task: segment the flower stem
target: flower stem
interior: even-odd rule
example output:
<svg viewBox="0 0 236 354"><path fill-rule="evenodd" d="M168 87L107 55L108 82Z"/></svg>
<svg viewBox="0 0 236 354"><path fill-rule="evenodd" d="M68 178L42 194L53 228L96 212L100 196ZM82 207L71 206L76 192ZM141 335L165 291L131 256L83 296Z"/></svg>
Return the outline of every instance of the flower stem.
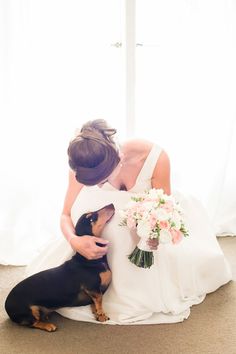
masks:
<svg viewBox="0 0 236 354"><path fill-rule="evenodd" d="M146 251L140 250L137 246L134 250L128 257L131 262L137 266L143 268L149 268L153 265L154 261L154 259L153 252Z"/></svg>

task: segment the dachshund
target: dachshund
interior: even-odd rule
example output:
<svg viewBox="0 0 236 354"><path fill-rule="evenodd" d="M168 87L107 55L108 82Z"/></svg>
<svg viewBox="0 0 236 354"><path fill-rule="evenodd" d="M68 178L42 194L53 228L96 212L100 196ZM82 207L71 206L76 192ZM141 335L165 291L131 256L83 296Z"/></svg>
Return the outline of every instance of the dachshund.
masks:
<svg viewBox="0 0 236 354"><path fill-rule="evenodd" d="M93 260L88 260L77 252L72 258L61 265L50 269L39 272L25 279L16 285L10 292L5 301L5 309L11 320L19 324L52 332L58 328L53 324L47 321L49 313L63 307L67 307L82 306L91 304L92 310L97 321L104 322L109 319L102 309L102 296L107 289L111 281L112 275L108 264L106 255L99 259ZM113 204L110 204L96 211L83 214L76 223L75 232L76 236L88 235L100 237L105 225L110 221L114 214L115 209ZM96 244L102 246L102 244Z"/></svg>

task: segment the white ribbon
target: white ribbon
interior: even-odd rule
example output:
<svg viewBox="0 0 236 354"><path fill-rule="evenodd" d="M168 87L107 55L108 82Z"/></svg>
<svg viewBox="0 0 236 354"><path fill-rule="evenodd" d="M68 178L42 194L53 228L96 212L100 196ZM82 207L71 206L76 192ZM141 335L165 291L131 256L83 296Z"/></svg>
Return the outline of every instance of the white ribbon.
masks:
<svg viewBox="0 0 236 354"><path fill-rule="evenodd" d="M137 246L140 250L145 251L151 252L153 251L147 243L148 239L149 238L141 238L137 245Z"/></svg>

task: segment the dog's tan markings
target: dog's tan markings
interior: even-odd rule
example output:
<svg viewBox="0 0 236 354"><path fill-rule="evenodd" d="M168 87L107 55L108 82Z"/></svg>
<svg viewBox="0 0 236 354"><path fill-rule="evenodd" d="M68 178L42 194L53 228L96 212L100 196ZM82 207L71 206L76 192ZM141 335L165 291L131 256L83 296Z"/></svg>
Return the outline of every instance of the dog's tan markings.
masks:
<svg viewBox="0 0 236 354"><path fill-rule="evenodd" d="M113 209L102 208L102 209L98 211L98 218L96 222L92 222L92 229L93 235L98 237L101 236L103 229L106 224L113 215L114 213Z"/></svg>
<svg viewBox="0 0 236 354"><path fill-rule="evenodd" d="M101 279L101 286L108 287L109 283L110 285L111 279L111 271L109 270L105 270L107 271L102 272L99 274Z"/></svg>
<svg viewBox="0 0 236 354"><path fill-rule="evenodd" d="M37 320L39 321L40 319L40 310L38 306L34 305L33 305L31 306L30 307L30 308L32 312L33 317Z"/></svg>
<svg viewBox="0 0 236 354"><path fill-rule="evenodd" d="M94 303L91 304L91 309L93 314L96 315L96 308Z"/></svg>
<svg viewBox="0 0 236 354"><path fill-rule="evenodd" d="M45 322L37 321L31 326L38 329L45 330L49 332L54 332L57 328L54 324Z"/></svg>
<svg viewBox="0 0 236 354"><path fill-rule="evenodd" d="M101 236L101 234L105 225L106 225L107 219L104 215L100 216L96 222L92 222L92 231L93 235L97 237Z"/></svg>
<svg viewBox="0 0 236 354"><path fill-rule="evenodd" d="M100 219L99 219L95 222L90 223L92 224L92 234L97 237L100 237L104 227L106 223L105 219L104 221Z"/></svg>
<svg viewBox="0 0 236 354"><path fill-rule="evenodd" d="M36 320L32 325L32 327L44 330L51 332L56 330L57 328L54 324L41 321L40 320L40 308L38 306L34 305L30 306L30 307L33 316Z"/></svg>
<svg viewBox="0 0 236 354"><path fill-rule="evenodd" d="M86 293L90 296L94 303L94 305L92 305L92 310L96 317L97 321L104 322L107 320L109 320L109 317L107 317L103 310L102 305L102 295L101 293L97 293L93 291L90 291L85 289Z"/></svg>

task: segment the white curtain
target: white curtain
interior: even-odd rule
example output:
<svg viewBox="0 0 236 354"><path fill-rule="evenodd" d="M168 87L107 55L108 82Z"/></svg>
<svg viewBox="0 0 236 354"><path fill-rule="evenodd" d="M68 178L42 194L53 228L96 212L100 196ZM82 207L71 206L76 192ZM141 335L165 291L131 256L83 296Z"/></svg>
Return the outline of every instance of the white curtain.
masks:
<svg viewBox="0 0 236 354"><path fill-rule="evenodd" d="M212 217L215 228L217 233L222 236L227 235L236 235L236 168L235 164L236 150L236 124L235 119L231 126L230 125L231 130L228 141L226 143L228 149L226 152L224 160L223 158L222 168L219 172L218 189L214 188L216 185L215 181L212 185L211 192L211 198L209 208L209 210L212 205Z"/></svg>
<svg viewBox="0 0 236 354"><path fill-rule="evenodd" d="M118 129L121 141L125 136L125 91L124 46L118 47L124 36L124 5L122 0L43 0L39 1L19 0L0 0L0 75L1 115L0 144L1 157L0 170L0 264L27 264L44 245L47 240L62 236L59 227L59 219L66 187L68 166L66 153L67 145L76 128L89 119L103 117ZM137 135L152 139L164 146L171 156L176 185L187 189L205 202L219 232L236 232L234 211L235 203L235 130L233 126L235 118L235 42L235 1L214 0L200 1L163 1L137 0L137 41L145 45L137 47L137 83L136 107Z"/></svg>
<svg viewBox="0 0 236 354"><path fill-rule="evenodd" d="M50 238L62 237L59 227L59 220L68 179L67 146L75 131L87 120L103 117L122 132L125 126L124 115L124 95L123 52L111 44L122 41L122 25L123 7L121 1L95 0L78 1L74 0L42 0L38 1L20 0L0 0L0 33L1 87L1 110L0 149L1 153L0 174L0 264L27 264Z"/></svg>
<svg viewBox="0 0 236 354"><path fill-rule="evenodd" d="M236 147L235 143L236 95L236 1L216 0L204 0L192 1L184 0L148 1L136 0L137 20L137 55L137 78L136 99L137 135L143 134L160 143L169 153L173 168L174 186L191 193L202 200L205 205L214 224L217 234L236 234L236 167L235 163Z"/></svg>

